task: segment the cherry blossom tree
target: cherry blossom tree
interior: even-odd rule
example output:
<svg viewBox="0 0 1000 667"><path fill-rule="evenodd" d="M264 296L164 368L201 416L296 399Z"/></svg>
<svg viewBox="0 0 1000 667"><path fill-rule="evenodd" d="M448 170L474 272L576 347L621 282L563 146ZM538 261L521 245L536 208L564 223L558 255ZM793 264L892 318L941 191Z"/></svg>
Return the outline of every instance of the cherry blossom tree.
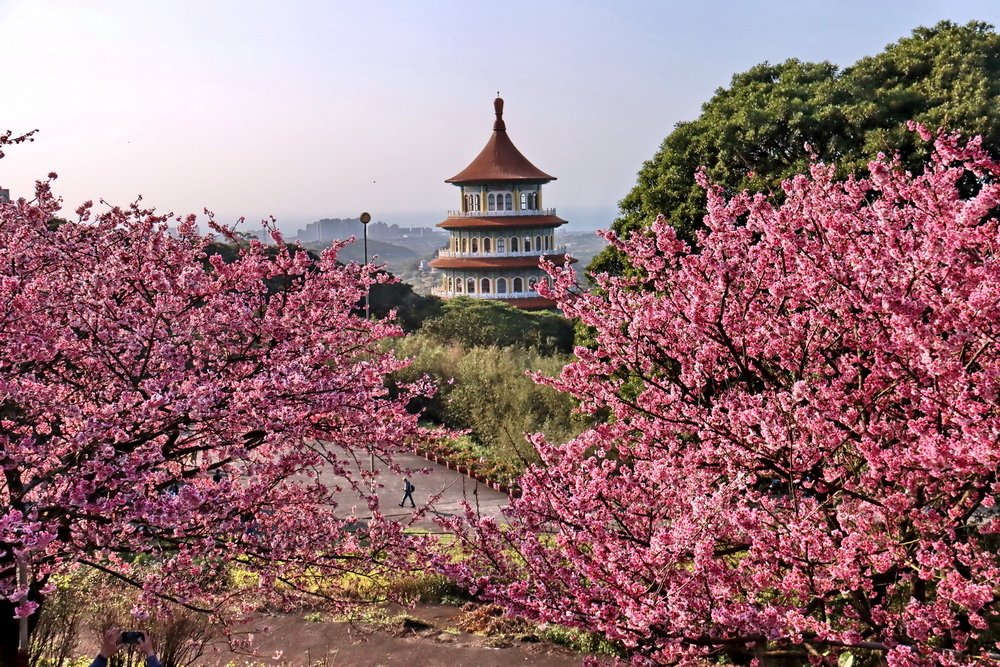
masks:
<svg viewBox="0 0 1000 667"><path fill-rule="evenodd" d="M641 277L600 277L601 292L579 293L571 271L549 266L555 287L538 291L557 297L563 311L595 329L596 341L551 384L576 396L585 411L606 410L611 418L561 447L533 437L544 464L531 468L521 481L523 496L511 503L507 526L473 516L461 534L469 558L447 566L481 593L528 617L604 633L628 647L638 664L701 663L721 654L747 661L781 653L824 665L848 654L896 665L996 664L1000 629L1000 519L995 508L1000 464L1000 166L979 143L941 134L924 172L911 175L885 155L870 164L870 177L835 181L832 168L821 164L783 184L785 200L777 207L762 195L727 195L701 178L709 199L707 227L693 252L661 216L648 234L608 239L641 269Z"/></svg>
<svg viewBox="0 0 1000 667"><path fill-rule="evenodd" d="M135 206L96 212L90 202L80 207L73 222L54 221L60 205L50 191L50 180L38 184L36 200L0 205L0 551L0 663L13 664L18 616L35 619L57 569L83 563L144 589L148 600L165 599L211 612L225 605L259 604L307 587L306 579L347 571L366 573L387 564L385 550L402 540L399 527L381 517L365 471L370 452L386 460L420 434L416 416L404 409L412 396L429 390L422 383L387 391L385 376L405 366L379 343L399 331L390 321L365 320L355 308L376 273L372 267L338 265L335 245L317 260L280 244L277 253L251 241L231 263L205 251L212 237L198 235L192 215L168 232L169 218ZM354 506L374 515L370 521L358 521Z"/></svg>

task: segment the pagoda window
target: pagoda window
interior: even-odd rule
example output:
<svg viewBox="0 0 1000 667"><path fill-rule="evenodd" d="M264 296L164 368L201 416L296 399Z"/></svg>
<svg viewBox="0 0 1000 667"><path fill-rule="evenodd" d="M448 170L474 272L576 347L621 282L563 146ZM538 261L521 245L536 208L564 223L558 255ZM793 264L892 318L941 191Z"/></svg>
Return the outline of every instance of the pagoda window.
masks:
<svg viewBox="0 0 1000 667"><path fill-rule="evenodd" d="M462 293L463 291L463 283L461 279L457 279L455 286L457 294L458 293Z"/></svg>
<svg viewBox="0 0 1000 667"><path fill-rule="evenodd" d="M447 289L449 292L453 292L455 288L454 282L454 278L449 276L448 281Z"/></svg>
<svg viewBox="0 0 1000 667"><path fill-rule="evenodd" d="M464 253L463 254L467 252L467 239L463 237L461 240L461 253Z"/></svg>
<svg viewBox="0 0 1000 667"><path fill-rule="evenodd" d="M496 200L495 195L491 193L488 197L488 208L490 212L496 210Z"/></svg>
<svg viewBox="0 0 1000 667"><path fill-rule="evenodd" d="M505 253L505 238L498 238L496 241L496 249L497 253Z"/></svg>
<svg viewBox="0 0 1000 667"><path fill-rule="evenodd" d="M528 208L527 201L528 203L528 197L527 193L522 192L520 195L520 207L522 211Z"/></svg>
<svg viewBox="0 0 1000 667"><path fill-rule="evenodd" d="M475 279L469 277L466 282L466 288L467 293L471 294L475 292Z"/></svg>
<svg viewBox="0 0 1000 667"><path fill-rule="evenodd" d="M507 280L504 278L497 278L496 289L497 293L507 293Z"/></svg>
<svg viewBox="0 0 1000 667"><path fill-rule="evenodd" d="M529 291L533 291L534 290L537 283L537 279L536 277L532 277L528 279L528 287Z"/></svg>
<svg viewBox="0 0 1000 667"><path fill-rule="evenodd" d="M480 284L480 292L484 294L489 294L491 285L490 284L490 278L482 278Z"/></svg>
<svg viewBox="0 0 1000 667"><path fill-rule="evenodd" d="M491 239L488 237L482 239L482 249L484 253L491 253Z"/></svg>
<svg viewBox="0 0 1000 667"><path fill-rule="evenodd" d="M523 291L523 283L522 278L516 276L513 280L512 292L518 293Z"/></svg>
<svg viewBox="0 0 1000 667"><path fill-rule="evenodd" d="M551 248L551 237L547 234L544 238L545 250L550 250Z"/></svg>
<svg viewBox="0 0 1000 667"><path fill-rule="evenodd" d="M505 210L511 211L513 207L512 201L512 197L511 193L506 193L505 198Z"/></svg>
<svg viewBox="0 0 1000 667"><path fill-rule="evenodd" d="M517 237L512 237L510 240L510 252L518 252L518 241Z"/></svg>
<svg viewBox="0 0 1000 667"><path fill-rule="evenodd" d="M524 236L524 251L527 252L531 252L532 249L531 244L531 237L526 236L525 238Z"/></svg>
<svg viewBox="0 0 1000 667"><path fill-rule="evenodd" d="M471 253L477 253L478 251L478 240L477 238L473 238L472 240L471 238Z"/></svg>
<svg viewBox="0 0 1000 667"><path fill-rule="evenodd" d="M537 251L541 252L542 248L542 241L541 236L536 236L535 239L535 247Z"/></svg>

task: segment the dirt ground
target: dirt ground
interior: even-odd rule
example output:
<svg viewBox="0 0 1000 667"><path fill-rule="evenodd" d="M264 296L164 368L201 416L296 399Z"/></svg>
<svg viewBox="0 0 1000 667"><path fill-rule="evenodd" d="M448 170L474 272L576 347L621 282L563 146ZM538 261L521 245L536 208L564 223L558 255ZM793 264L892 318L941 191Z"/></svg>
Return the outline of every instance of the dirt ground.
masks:
<svg viewBox="0 0 1000 667"><path fill-rule="evenodd" d="M449 666L506 667L519 664L552 667L579 665L583 656L558 645L539 641L490 637L460 631L457 627L460 610L455 606L422 604L413 609L384 610L382 622L353 624L324 619L306 613L269 617L256 625L271 627L270 633L255 632L256 655L234 654L218 645L196 664L207 667L231 664L235 667L330 667L349 666L372 667L416 666L423 667ZM449 517L463 514L462 503L467 501L485 515L501 518L501 510L509 501L508 497L446 467L414 455L401 454L395 460L405 471L400 475L377 463L385 486L379 491L380 503L388 517L413 527L432 531L441 529L433 522L436 517ZM408 474L418 487L415 496L417 509L397 508L401 492L402 474ZM358 501L345 491L338 498L345 508ZM97 643L84 641L80 653L96 653ZM417 623L404 624L400 614L412 617ZM356 516L365 517L365 510L361 506Z"/></svg>
<svg viewBox="0 0 1000 667"><path fill-rule="evenodd" d="M487 637L459 631L456 625L460 612L457 607L445 605L419 605L412 609L375 610L379 619L375 623L334 621L303 613L268 617L254 625L269 626L270 631L255 633L256 655L231 653L221 645L213 646L196 664L205 667L214 667L230 664L236 667L252 666L277 667L394 667L398 666L443 667L457 666L508 667L515 665L537 665L543 667L567 667L580 665L583 656L562 646L533 639ZM97 645L84 647L96 652Z"/></svg>

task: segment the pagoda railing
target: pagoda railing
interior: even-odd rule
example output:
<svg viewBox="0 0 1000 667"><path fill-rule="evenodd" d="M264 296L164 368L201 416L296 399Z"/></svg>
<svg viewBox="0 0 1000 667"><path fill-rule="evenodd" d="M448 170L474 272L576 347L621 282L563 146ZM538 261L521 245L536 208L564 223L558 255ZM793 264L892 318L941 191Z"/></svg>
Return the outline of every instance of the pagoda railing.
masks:
<svg viewBox="0 0 1000 667"><path fill-rule="evenodd" d="M461 258L478 259L493 258L516 257L534 257L564 254L567 252L566 246L558 246L554 249L541 251L495 252L483 253L485 252L463 252L444 250L440 250L438 256L441 258Z"/></svg>
<svg viewBox="0 0 1000 667"><path fill-rule="evenodd" d="M517 211L512 210L494 211L448 211L447 216L451 218L490 217L510 217L552 215L556 215L556 208L548 208L546 209L524 209Z"/></svg>
<svg viewBox="0 0 1000 667"><path fill-rule="evenodd" d="M431 294L444 298L467 296L478 298L495 300L502 299L539 298L539 294L535 290L529 291L496 293L462 292L434 289Z"/></svg>

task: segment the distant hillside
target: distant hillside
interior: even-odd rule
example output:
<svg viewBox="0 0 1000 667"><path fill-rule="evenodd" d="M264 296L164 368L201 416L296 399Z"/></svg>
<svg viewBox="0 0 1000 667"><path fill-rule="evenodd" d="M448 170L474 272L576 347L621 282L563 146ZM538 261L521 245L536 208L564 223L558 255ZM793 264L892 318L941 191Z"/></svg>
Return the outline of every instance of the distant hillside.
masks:
<svg viewBox="0 0 1000 667"><path fill-rule="evenodd" d="M582 274L582 268L587 266L594 256L608 245L607 241L593 232L569 231L565 232L558 232L558 243L565 245L569 254L578 260L577 269Z"/></svg>
<svg viewBox="0 0 1000 667"><path fill-rule="evenodd" d="M447 239L407 239L407 247L368 238L368 250L370 259L377 255L380 264L385 264L388 271L412 287L417 294L429 295L432 289L438 285L440 274L420 269L420 260L430 261L435 258L439 249L445 246ZM558 232L558 243L566 245L568 252L579 261L575 264L581 284L587 284L583 271L592 258L606 246L607 242L593 232ZM339 259L344 262L363 262L363 246L360 238L340 251ZM301 243L304 248L318 252L331 244L321 242Z"/></svg>

